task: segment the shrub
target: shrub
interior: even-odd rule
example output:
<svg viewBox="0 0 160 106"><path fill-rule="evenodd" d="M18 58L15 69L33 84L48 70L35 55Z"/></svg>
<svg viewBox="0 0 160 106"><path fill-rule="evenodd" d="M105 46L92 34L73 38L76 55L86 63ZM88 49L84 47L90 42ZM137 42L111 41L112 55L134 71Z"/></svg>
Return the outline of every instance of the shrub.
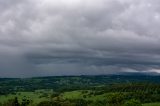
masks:
<svg viewBox="0 0 160 106"><path fill-rule="evenodd" d="M126 101L124 105L125 106L142 106L142 103L141 105L140 101L133 99Z"/></svg>

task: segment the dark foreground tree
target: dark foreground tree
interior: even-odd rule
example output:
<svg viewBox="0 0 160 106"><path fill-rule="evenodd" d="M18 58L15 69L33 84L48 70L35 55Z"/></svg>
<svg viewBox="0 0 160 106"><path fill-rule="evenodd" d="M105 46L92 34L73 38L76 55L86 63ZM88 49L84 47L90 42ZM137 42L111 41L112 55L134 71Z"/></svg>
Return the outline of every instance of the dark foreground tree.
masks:
<svg viewBox="0 0 160 106"><path fill-rule="evenodd" d="M113 93L109 95L107 99L107 104L110 106L122 106L124 104L125 98L124 94L122 93Z"/></svg>
<svg viewBox="0 0 160 106"><path fill-rule="evenodd" d="M3 106L20 106L19 101L18 103L18 98L16 97L13 99L11 99L4 103Z"/></svg>

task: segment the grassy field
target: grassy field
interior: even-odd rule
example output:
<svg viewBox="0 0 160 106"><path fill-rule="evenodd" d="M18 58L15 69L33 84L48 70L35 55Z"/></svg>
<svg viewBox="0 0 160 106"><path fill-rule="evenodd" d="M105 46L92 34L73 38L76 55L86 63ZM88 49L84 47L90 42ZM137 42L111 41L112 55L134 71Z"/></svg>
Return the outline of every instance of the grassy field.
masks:
<svg viewBox="0 0 160 106"><path fill-rule="evenodd" d="M94 92L89 90L85 91L81 90L77 91L75 91L67 92L63 93L62 96L64 99L80 99L91 100L95 101L96 100L100 100L105 99L105 98L107 94L95 95L93 95Z"/></svg>
<svg viewBox="0 0 160 106"><path fill-rule="evenodd" d="M87 91L85 91L85 94L83 90L78 90L80 91L76 91L66 92L61 95L64 99L82 99L89 100L93 100L93 101L106 99L109 93L101 94L102 95L98 95L92 96L94 95L89 96L90 93L94 93L93 92L89 90ZM160 103L145 103L147 104L143 104L142 106L160 106Z"/></svg>
<svg viewBox="0 0 160 106"><path fill-rule="evenodd" d="M24 98L26 98L30 100L33 100L33 103L39 103L39 102L51 99L51 94L54 92L49 90L48 91L46 90L38 90L34 92L18 92L15 94L4 95L0 96L0 102L2 103L8 100L8 99L12 99L16 97L18 97L19 101L20 101ZM91 100L93 101L106 99L107 94L95 95L93 95L94 91L88 90L79 90L75 91L65 92L60 95L61 98L66 99L74 100L75 99L80 99Z"/></svg>
<svg viewBox="0 0 160 106"><path fill-rule="evenodd" d="M143 106L160 106L160 103L149 103L147 104L143 104Z"/></svg>
<svg viewBox="0 0 160 106"><path fill-rule="evenodd" d="M83 96L82 91L74 91L70 92L66 92L61 95L64 99L76 99L83 98Z"/></svg>
<svg viewBox="0 0 160 106"><path fill-rule="evenodd" d="M12 99L16 97L18 97L19 101L20 101L20 103L23 98L27 98L29 100L33 100L33 103L36 104L41 102L42 101L47 101L51 99L51 94L54 92L51 90L37 90L34 92L18 92L15 94L4 95L0 96L0 102L2 103L8 100L8 99ZM76 91L65 92L61 94L60 93L60 97L64 99L68 99L73 100L78 99L82 99L95 101L100 100L105 100L109 94L112 94L110 93L105 93L97 95L94 95L95 92L90 90L78 90ZM146 103L148 104L144 104L141 106L160 106L160 103Z"/></svg>
<svg viewBox="0 0 160 106"><path fill-rule="evenodd" d="M44 101L50 99L50 94L53 92L50 90L38 90L34 92L18 92L15 94L4 95L0 96L0 102L2 103L10 99L12 99L16 97L18 97L19 101L21 102L22 99L25 98L29 100L33 100L33 103L38 103L42 101Z"/></svg>

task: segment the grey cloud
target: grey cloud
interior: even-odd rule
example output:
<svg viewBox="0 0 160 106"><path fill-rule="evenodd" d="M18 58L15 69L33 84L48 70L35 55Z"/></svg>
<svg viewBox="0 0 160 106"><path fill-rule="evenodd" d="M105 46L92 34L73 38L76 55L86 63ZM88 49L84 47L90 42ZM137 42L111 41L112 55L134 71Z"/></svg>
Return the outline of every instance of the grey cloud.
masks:
<svg viewBox="0 0 160 106"><path fill-rule="evenodd" d="M159 69L160 59L160 38L159 34L160 20L160 11L159 0L107 0L55 0L13 0L2 0L0 3L0 55L0 76L4 77L18 77L46 75L60 75L99 74L104 74L119 73L125 71L134 71L149 72L154 71L160 73Z"/></svg>

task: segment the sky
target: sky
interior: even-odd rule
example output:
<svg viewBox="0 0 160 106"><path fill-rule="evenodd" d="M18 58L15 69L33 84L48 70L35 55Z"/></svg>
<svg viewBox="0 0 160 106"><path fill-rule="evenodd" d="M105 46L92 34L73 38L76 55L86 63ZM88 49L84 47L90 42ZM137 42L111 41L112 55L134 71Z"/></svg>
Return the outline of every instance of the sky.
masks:
<svg viewBox="0 0 160 106"><path fill-rule="evenodd" d="M160 0L0 0L0 77L21 77L44 76L74 75L93 75L116 74L126 72L155 73L160 74L160 4Z"/></svg>

